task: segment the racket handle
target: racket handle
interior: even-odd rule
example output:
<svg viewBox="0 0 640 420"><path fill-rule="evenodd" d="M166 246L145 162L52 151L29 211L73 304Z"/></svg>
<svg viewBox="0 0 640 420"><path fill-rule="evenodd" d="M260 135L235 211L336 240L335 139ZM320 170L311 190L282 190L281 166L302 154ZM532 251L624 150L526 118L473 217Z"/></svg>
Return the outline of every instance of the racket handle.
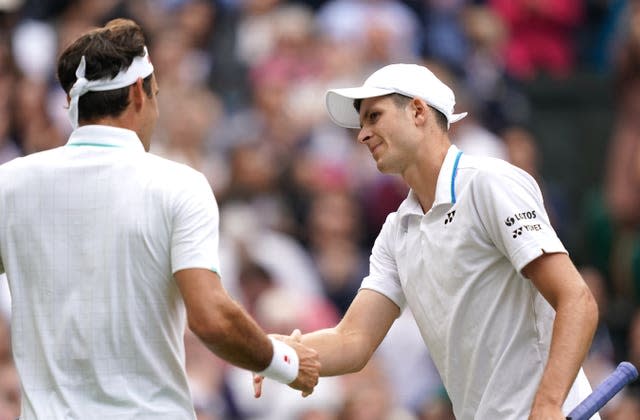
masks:
<svg viewBox="0 0 640 420"><path fill-rule="evenodd" d="M599 385L594 390L594 391L572 410L567 417L568 420L588 420L611 399L626 385L638 377L638 370L630 363L625 361L620 363L614 371Z"/></svg>

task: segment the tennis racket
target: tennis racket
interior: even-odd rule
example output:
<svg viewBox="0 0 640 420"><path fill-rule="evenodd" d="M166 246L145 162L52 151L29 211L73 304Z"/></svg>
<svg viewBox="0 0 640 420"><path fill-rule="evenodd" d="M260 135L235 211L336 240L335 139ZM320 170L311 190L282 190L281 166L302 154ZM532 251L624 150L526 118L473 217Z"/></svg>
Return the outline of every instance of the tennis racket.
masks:
<svg viewBox="0 0 640 420"><path fill-rule="evenodd" d="M625 361L620 363L614 371L599 385L595 388L591 394L587 397L567 415L567 420L588 420L611 399L626 385L634 380L638 377L638 372L634 365Z"/></svg>

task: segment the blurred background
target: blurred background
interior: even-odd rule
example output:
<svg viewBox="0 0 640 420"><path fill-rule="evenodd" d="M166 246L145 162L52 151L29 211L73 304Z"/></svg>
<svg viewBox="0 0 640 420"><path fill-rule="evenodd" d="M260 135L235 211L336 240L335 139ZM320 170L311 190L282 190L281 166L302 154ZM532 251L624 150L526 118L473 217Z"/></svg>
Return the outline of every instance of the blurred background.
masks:
<svg viewBox="0 0 640 420"><path fill-rule="evenodd" d="M160 120L150 152L190 165L206 175L220 204L222 277L229 292L246 307L266 331L288 334L296 326L304 332L334 325L347 308L368 269L369 250L387 214L398 206L408 191L400 178L379 174L366 148L357 145L354 132L332 125L323 107L326 88L358 85L376 68L394 62L423 62L456 91L458 112L468 111L470 116L452 126L451 140L468 153L500 157L530 172L540 183L553 224L599 301L601 322L585 367L592 384L598 384L622 359L640 364L640 0L124 0L0 0L0 162L64 144L71 130L66 114L65 95L54 78L57 55L69 42L84 31L116 17L133 18L144 28L160 87ZM267 381L262 399L253 399L250 373L228 366L207 351L191 333L186 333L187 369L199 420L243 419L304 420L452 420L449 402L410 313L404 312L364 371L339 378L323 378L311 397L303 399L286 387ZM0 420L13 419L19 414L20 388L10 349L10 301L4 277L0 280ZM640 386L636 384L614 399L602 413L603 420L640 419Z"/></svg>

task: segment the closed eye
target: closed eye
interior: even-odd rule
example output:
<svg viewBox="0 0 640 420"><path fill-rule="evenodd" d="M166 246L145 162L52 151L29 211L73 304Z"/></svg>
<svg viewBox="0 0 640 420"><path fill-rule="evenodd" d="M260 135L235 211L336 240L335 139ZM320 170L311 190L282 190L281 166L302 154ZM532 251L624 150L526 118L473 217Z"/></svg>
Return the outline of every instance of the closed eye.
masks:
<svg viewBox="0 0 640 420"><path fill-rule="evenodd" d="M367 116L367 121L370 125L371 124L375 123L378 119L380 115L380 113L376 111L371 111Z"/></svg>
<svg viewBox="0 0 640 420"><path fill-rule="evenodd" d="M366 125L372 125L376 123L380 117L382 111L370 109L363 113L364 114L361 121L361 128L365 126Z"/></svg>

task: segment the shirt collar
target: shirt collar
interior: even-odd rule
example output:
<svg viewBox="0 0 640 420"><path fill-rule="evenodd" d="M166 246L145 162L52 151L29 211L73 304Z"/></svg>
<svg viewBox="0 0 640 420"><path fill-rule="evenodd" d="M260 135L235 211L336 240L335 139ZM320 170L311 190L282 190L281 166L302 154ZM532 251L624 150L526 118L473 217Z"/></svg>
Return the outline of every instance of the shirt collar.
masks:
<svg viewBox="0 0 640 420"><path fill-rule="evenodd" d="M435 195L434 206L447 203L454 204L456 200L455 180L457 173L459 160L463 152L454 145L451 145L448 150L440 170L437 181Z"/></svg>
<svg viewBox="0 0 640 420"><path fill-rule="evenodd" d="M144 152L144 147L141 141L135 132L131 130L117 127L100 125L86 125L77 128L72 132L66 145L69 146L83 146L104 147L113 148L113 147L130 149L131 150Z"/></svg>
<svg viewBox="0 0 640 420"><path fill-rule="evenodd" d="M435 197L433 207L442 204L455 204L457 197L456 198L455 180L459 162L462 151L458 149L455 145L451 145L448 150L438 175L436 186ZM401 204L398 209L398 213L401 217L410 214L417 214L422 215L424 214L420 204L413 190L410 190L406 199Z"/></svg>

